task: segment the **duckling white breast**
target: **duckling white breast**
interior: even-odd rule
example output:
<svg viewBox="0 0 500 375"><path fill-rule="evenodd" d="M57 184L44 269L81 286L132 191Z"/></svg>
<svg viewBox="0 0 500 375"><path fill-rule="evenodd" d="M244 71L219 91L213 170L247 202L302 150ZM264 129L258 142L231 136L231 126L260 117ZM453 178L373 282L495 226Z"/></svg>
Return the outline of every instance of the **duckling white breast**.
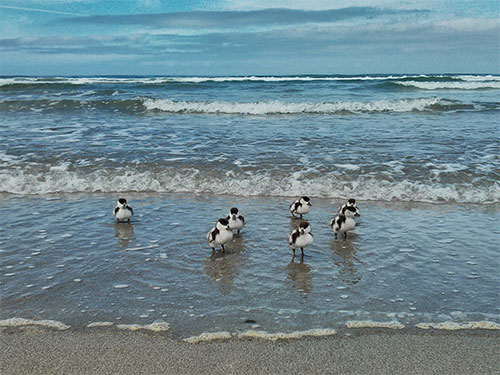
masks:
<svg viewBox="0 0 500 375"><path fill-rule="evenodd" d="M356 225L355 220L346 216L345 221L339 220L336 219L340 217L337 217L334 221L334 225L332 226L335 233L336 232L346 232L354 229Z"/></svg>
<svg viewBox="0 0 500 375"><path fill-rule="evenodd" d="M296 210L296 212L300 214L304 214L309 212L310 206L306 204L307 205L301 204L303 205L298 206Z"/></svg>
<svg viewBox="0 0 500 375"><path fill-rule="evenodd" d="M231 229L236 230L240 230L242 229L244 225L244 221L237 217L234 221L231 217L229 220L229 225Z"/></svg>
<svg viewBox="0 0 500 375"><path fill-rule="evenodd" d="M206 237L208 242L210 243L210 245L216 246L227 243L229 241L233 238L233 234L231 231L225 230L220 231L215 228L212 229L212 230L208 232ZM216 231L215 236L214 235L213 231Z"/></svg>
<svg viewBox="0 0 500 375"><path fill-rule="evenodd" d="M119 209L115 211L114 216L119 220L126 220L132 217L132 213L129 209L125 208L119 208Z"/></svg>

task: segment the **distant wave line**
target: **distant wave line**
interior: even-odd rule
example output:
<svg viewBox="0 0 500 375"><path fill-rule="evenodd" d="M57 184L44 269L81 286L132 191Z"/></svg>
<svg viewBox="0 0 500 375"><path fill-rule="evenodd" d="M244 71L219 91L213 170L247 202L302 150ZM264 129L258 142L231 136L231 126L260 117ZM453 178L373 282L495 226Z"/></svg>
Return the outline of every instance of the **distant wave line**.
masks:
<svg viewBox="0 0 500 375"><path fill-rule="evenodd" d="M467 82L500 82L500 76L488 75L422 75L397 75L379 76L375 75L355 76L312 76L308 75L294 76L225 76L215 77L192 76L138 77L4 77L0 78L0 86L10 85L35 84L72 84L76 85L93 84L99 84L103 83L108 84L151 84L174 83L233 82L291 82L336 81L382 81L386 80L390 81L412 79L436 79L440 80L444 79L457 80Z"/></svg>
<svg viewBox="0 0 500 375"><path fill-rule="evenodd" d="M487 82L483 81L472 81L449 81L445 82L441 81L430 81L424 82L412 81L408 81L394 82L395 84L410 87L414 87L419 89L428 90L450 89L465 90L490 89L500 89L500 81L491 81Z"/></svg>

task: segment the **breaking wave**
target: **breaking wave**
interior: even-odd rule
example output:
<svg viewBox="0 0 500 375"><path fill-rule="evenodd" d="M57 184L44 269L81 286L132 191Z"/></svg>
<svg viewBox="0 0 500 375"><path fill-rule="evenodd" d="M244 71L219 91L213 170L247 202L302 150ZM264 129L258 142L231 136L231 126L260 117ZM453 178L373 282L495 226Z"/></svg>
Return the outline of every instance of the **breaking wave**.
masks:
<svg viewBox="0 0 500 375"><path fill-rule="evenodd" d="M469 90L492 89L500 89L500 80L495 80L487 81L481 80L473 81L475 80L463 81L418 81L410 80L408 81L398 81L393 83L397 85L414 88L425 90Z"/></svg>
<svg viewBox="0 0 500 375"><path fill-rule="evenodd" d="M148 110L172 113L227 114L262 115L277 114L330 114L353 113L376 113L393 112L397 113L427 111L446 111L475 107L437 98L422 98L420 99L384 100L365 102L350 101L328 102L320 102L316 103L306 102L291 103L279 101L268 101L239 103L223 101L175 101L167 99L144 99L144 105Z"/></svg>
<svg viewBox="0 0 500 375"><path fill-rule="evenodd" d="M272 101L246 102L214 101L178 101L167 99L156 99L146 98L106 100L88 98L84 100L62 99L9 100L0 102L0 110L7 111L63 112L83 110L119 111L125 113L138 114L152 112L176 114L245 115L300 115L321 114L325 115L367 113L445 112L461 110L482 110L487 107L480 104L467 104L440 98L429 98L390 100L382 100L365 102L353 101L323 102L296 102Z"/></svg>
<svg viewBox="0 0 500 375"><path fill-rule="evenodd" d="M488 204L500 202L500 183L492 182L482 184L466 183L441 184L407 180L399 181L386 181L367 176L350 179L341 179L335 172L301 179L297 174L275 176L272 172L262 172L235 176L232 172L216 172L203 169L166 167L158 171L144 171L128 168L125 174L121 169L102 169L89 172L54 168L48 171L38 172L19 169L8 169L0 170L0 193L27 195L40 195L56 193L100 193L133 192L179 193L244 196L281 196L292 197L300 195L306 190L309 196L327 198L343 198L354 195L360 200L375 201L406 201L444 203L465 203Z"/></svg>

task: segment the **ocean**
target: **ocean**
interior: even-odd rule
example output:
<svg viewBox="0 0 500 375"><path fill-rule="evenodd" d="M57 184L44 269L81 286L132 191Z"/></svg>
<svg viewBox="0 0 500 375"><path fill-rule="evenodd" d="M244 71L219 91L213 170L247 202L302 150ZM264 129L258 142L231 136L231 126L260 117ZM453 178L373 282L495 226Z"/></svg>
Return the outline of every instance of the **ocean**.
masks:
<svg viewBox="0 0 500 375"><path fill-rule="evenodd" d="M115 76L99 77L0 77L0 325L44 324L76 328L108 326L127 329L168 328L167 334L179 339L210 333L271 335L309 332L349 334L357 326L415 329L500 328L499 236L500 203L500 75L417 75L322 75L222 77ZM303 259L292 260L287 237L300 221L291 217L287 206L303 194L312 198L312 210L303 217L310 223L315 239ZM225 254L212 252L204 237L219 218L227 216L230 207L239 207L247 222L240 235L235 235ZM347 198L355 198L362 213L355 231L336 240L327 224ZM112 211L119 197L126 197L136 213L130 223L115 224Z"/></svg>

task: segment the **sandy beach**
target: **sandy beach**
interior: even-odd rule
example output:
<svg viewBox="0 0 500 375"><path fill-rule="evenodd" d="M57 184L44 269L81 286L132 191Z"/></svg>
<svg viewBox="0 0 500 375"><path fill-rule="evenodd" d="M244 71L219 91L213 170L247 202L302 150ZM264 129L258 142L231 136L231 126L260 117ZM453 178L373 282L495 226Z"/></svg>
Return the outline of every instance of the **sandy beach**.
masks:
<svg viewBox="0 0 500 375"><path fill-rule="evenodd" d="M309 338L298 340L269 341L259 340L233 340L191 344L172 340L161 335L108 331L110 330L54 332L42 329L27 328L22 330L4 329L0 334L0 373L5 374L200 374L393 374L492 374L500 372L500 336L496 334L453 334L364 332L351 337Z"/></svg>

